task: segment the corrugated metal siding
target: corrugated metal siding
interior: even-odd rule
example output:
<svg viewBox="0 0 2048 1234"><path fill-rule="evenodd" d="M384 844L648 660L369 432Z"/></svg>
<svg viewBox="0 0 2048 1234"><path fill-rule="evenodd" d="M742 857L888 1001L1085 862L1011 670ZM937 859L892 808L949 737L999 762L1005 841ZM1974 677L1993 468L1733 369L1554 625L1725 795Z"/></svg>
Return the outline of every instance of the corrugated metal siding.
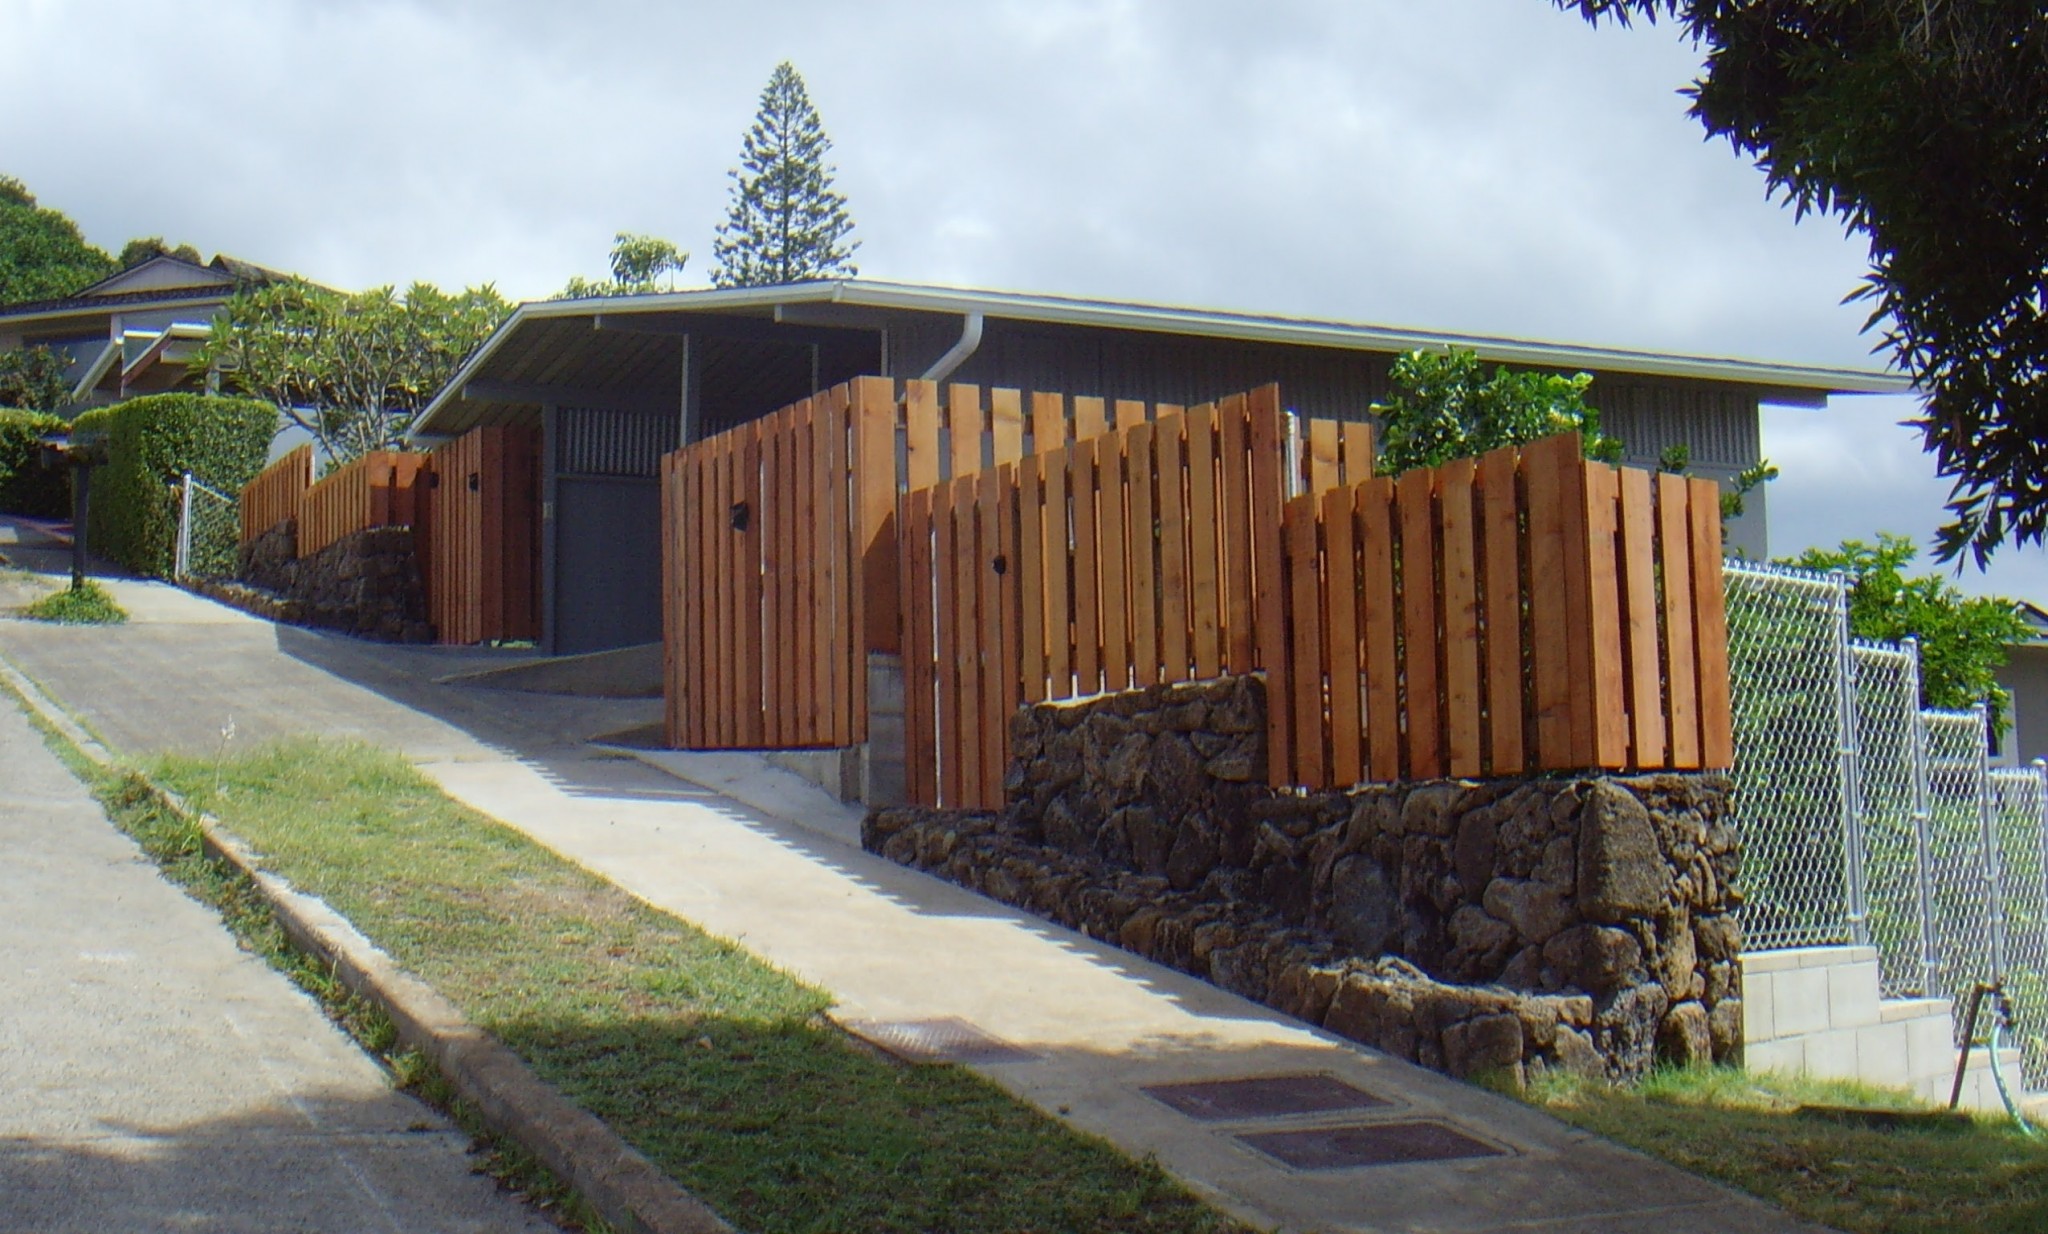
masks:
<svg viewBox="0 0 2048 1234"><path fill-rule="evenodd" d="M1754 463L1760 455L1760 433L1756 396L1748 391L1707 386L1605 382L1597 379L1587 398L1601 410L1606 428L1625 442L1630 460L1654 463L1666 446L1687 444L1695 464L1739 470Z"/></svg>
<svg viewBox="0 0 2048 1234"><path fill-rule="evenodd" d="M561 408L557 413L556 472L563 475L606 476L656 478L661 456L679 445L679 416L659 416L580 408Z"/></svg>

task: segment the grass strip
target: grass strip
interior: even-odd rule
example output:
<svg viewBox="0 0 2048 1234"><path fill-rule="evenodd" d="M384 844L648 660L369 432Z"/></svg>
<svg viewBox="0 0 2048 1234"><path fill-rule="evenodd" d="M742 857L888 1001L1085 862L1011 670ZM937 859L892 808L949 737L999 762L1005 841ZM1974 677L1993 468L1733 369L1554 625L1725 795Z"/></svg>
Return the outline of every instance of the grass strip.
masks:
<svg viewBox="0 0 2048 1234"><path fill-rule="evenodd" d="M256 884L234 866L207 853L198 821L170 807L142 773L109 768L88 757L4 681L0 680L0 695L15 699L47 745L96 798L114 824L133 839L170 882L215 911L241 947L260 958L314 997L325 1013L390 1074L393 1083L448 1116L476 1145L479 1169L565 1227L590 1234L610 1234L611 1227L569 1186L522 1146L495 1133L477 1110L461 1097L427 1056L400 1044L395 1025L377 1004L352 992L330 967L298 948L280 926Z"/></svg>
<svg viewBox="0 0 2048 1234"><path fill-rule="evenodd" d="M118 624L127 621L127 614L104 588L92 580L85 580L82 584L46 594L19 609L21 615L31 619L60 624Z"/></svg>
<svg viewBox="0 0 2048 1234"><path fill-rule="evenodd" d="M223 760L165 757L149 771L261 851L266 866L325 902L525 1059L539 1075L599 1117L734 1224L749 1231L1220 1231L1240 1228L1193 1197L1152 1162L1133 1162L1105 1142L1072 1130L959 1067L906 1066L856 1045L821 1017L830 997L725 942L640 902L495 821L449 799L400 757L356 743L291 741Z"/></svg>
<svg viewBox="0 0 2048 1234"><path fill-rule="evenodd" d="M1844 1118L1843 1109L1932 1113L1932 1108L1906 1092L1846 1082L1770 1073L1749 1073L1725 1067L1661 1070L1628 1089L1551 1074L1519 1095L1560 1118L1664 1160L1778 1203L1803 1218L1857 1234L1943 1234L1961 1229L1986 1234L2035 1234L2048 1229L2048 1142L2027 1139L2003 1115L1950 1118Z"/></svg>

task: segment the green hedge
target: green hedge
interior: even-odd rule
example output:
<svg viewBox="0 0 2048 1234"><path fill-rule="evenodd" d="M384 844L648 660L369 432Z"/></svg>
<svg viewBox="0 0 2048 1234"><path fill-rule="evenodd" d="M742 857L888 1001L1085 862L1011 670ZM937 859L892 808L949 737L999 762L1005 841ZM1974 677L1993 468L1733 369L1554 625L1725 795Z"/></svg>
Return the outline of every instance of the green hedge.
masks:
<svg viewBox="0 0 2048 1234"><path fill-rule="evenodd" d="M38 517L62 517L69 509L69 486L65 469L44 469L39 458L39 438L64 431L65 422L59 417L42 412L0 407L0 512Z"/></svg>
<svg viewBox="0 0 2048 1234"><path fill-rule="evenodd" d="M174 567L177 512L172 486L187 472L214 489L232 495L261 471L280 420L276 409L262 401L191 394L166 394L141 397L81 415L73 424L73 437L99 432L108 434L109 462L93 475L88 528L90 550L140 573L168 578Z"/></svg>

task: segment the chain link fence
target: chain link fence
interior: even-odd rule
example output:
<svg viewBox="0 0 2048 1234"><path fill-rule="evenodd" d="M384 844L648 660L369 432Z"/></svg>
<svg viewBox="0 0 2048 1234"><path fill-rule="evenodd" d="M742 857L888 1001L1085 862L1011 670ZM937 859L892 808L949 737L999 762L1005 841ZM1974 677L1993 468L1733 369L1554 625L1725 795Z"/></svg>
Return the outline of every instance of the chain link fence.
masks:
<svg viewBox="0 0 2048 1234"><path fill-rule="evenodd" d="M172 489L179 512L174 574L178 580L232 578L237 572L240 541L240 524L237 498L207 486L187 473Z"/></svg>
<svg viewBox="0 0 2048 1234"><path fill-rule="evenodd" d="M1744 836L1745 936L1751 950L1849 943L1876 947L1884 995L1948 997L1960 1008L1977 982L2005 981L2028 1088L2048 1087L2048 769L1991 768L1985 711L1945 712L1921 708L1918 648L1860 643L1848 637L1846 577L1730 561L1727 591L1735 729L1735 810Z"/></svg>

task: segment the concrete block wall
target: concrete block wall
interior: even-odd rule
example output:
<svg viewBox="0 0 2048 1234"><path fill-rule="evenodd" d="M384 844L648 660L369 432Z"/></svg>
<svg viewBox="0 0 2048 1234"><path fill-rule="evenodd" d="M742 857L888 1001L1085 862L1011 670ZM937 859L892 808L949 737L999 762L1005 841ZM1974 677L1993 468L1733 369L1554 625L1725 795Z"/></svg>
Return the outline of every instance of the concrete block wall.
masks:
<svg viewBox="0 0 2048 1234"><path fill-rule="evenodd" d="M1951 1004L1945 999L1882 999L1876 948L1832 946L1745 953L1743 957L1745 1064L1750 1070L1800 1073L1910 1090L1928 1101L1946 1105L1951 1091L1958 1052ZM1987 1049L1974 1049L1962 1096L1964 1107L1991 1110L2001 1107L1987 1062ZM2007 1049L2001 1061L2008 1084L2019 1084L2019 1051Z"/></svg>

